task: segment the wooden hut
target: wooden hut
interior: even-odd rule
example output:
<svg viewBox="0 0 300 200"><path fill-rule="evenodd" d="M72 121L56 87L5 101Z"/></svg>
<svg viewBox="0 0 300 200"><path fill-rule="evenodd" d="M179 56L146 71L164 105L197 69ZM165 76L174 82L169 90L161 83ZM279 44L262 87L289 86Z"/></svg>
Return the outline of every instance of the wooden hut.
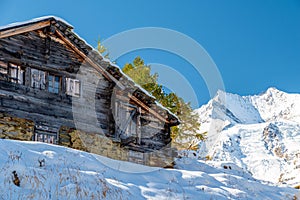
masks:
<svg viewBox="0 0 300 200"><path fill-rule="evenodd" d="M129 78L123 74L120 68L105 58L73 32L73 27L60 18L50 16L36 19L26 22L13 24L0 28L0 111L1 115L0 124L0 138L6 138L38 141L57 144L104 155L112 158L131 161L149 165L160 166L165 165L167 158L171 158L176 154L173 149L167 148L171 141L170 134L170 127L180 124L178 118L168 110L157 103L155 99Z"/></svg>

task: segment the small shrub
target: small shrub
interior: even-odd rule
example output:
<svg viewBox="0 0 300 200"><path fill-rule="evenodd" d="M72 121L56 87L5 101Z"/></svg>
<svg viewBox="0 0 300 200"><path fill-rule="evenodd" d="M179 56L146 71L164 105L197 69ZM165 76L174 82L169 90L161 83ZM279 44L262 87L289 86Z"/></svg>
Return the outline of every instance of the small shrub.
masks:
<svg viewBox="0 0 300 200"><path fill-rule="evenodd" d="M13 181L14 184L19 187L20 185L20 181L16 171L14 171L12 172L14 176Z"/></svg>
<svg viewBox="0 0 300 200"><path fill-rule="evenodd" d="M44 167L45 165L45 159L40 159L42 160L38 159L39 165L39 167Z"/></svg>
<svg viewBox="0 0 300 200"><path fill-rule="evenodd" d="M22 156L22 152L18 151L13 151L15 152L10 152L9 155L9 160L13 162L17 161L18 162L21 160Z"/></svg>

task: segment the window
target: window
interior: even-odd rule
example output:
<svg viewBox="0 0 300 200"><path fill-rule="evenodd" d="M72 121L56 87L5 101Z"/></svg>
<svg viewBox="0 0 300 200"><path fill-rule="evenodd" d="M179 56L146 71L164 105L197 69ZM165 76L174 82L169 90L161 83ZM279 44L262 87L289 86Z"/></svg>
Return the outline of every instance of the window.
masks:
<svg viewBox="0 0 300 200"><path fill-rule="evenodd" d="M60 76L52 75L49 74L48 79L48 91L54 93L58 94L60 92L61 88L61 78Z"/></svg>
<svg viewBox="0 0 300 200"><path fill-rule="evenodd" d="M131 111L127 111L127 115L126 118L130 120L127 126L125 133L125 135L129 137L130 136L136 136L137 128L135 110Z"/></svg>
<svg viewBox="0 0 300 200"><path fill-rule="evenodd" d="M24 84L24 80L25 76L24 69L23 69L19 66L13 64L9 64L9 80L14 83L23 84Z"/></svg>
<svg viewBox="0 0 300 200"><path fill-rule="evenodd" d="M69 95L79 97L80 95L80 81L76 79L68 78L66 78L66 93Z"/></svg>
<svg viewBox="0 0 300 200"><path fill-rule="evenodd" d="M118 102L116 106L116 113L115 118L118 131L116 132L118 132L116 136L117 138L119 137L123 139L126 138L131 137L135 137L137 134L137 108L128 104L120 102Z"/></svg>
<svg viewBox="0 0 300 200"><path fill-rule="evenodd" d="M56 136L47 134L36 133L35 136L35 141L48 143L52 144L56 144L57 143Z"/></svg>
<svg viewBox="0 0 300 200"><path fill-rule="evenodd" d="M43 135L41 133L40 135L36 134L37 138L36 136L37 140L37 141L42 142L43 142Z"/></svg>
<svg viewBox="0 0 300 200"><path fill-rule="evenodd" d="M35 88L44 89L45 89L45 72L40 70L35 69L31 69L31 87Z"/></svg>

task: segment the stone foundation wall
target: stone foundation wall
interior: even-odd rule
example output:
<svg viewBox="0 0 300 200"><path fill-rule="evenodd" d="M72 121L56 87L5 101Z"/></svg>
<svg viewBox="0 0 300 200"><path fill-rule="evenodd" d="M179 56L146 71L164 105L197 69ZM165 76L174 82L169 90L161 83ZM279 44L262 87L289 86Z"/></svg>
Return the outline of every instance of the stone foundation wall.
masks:
<svg viewBox="0 0 300 200"><path fill-rule="evenodd" d="M4 139L25 140L28 141L32 140L34 133L34 122L30 120L14 117L10 116L6 114L0 113L0 139Z"/></svg>
<svg viewBox="0 0 300 200"><path fill-rule="evenodd" d="M101 155L110 158L123 161L128 161L132 162L146 165L150 166L167 167L172 166L173 160L177 155L175 149L169 148L165 148L160 151L156 151L145 153L140 152L131 150L125 147L121 147L119 142L115 142L109 138L105 136L99 134L93 133L89 133L64 126L61 126L59 132L59 137L58 144L64 146L71 148ZM29 141L33 139L34 134L34 130L35 125L33 121L25 119L10 116L6 114L0 113L0 139L9 139Z"/></svg>
<svg viewBox="0 0 300 200"><path fill-rule="evenodd" d="M167 167L171 167L174 160L173 160L177 155L175 149L169 148L165 148L160 151L155 151L147 153L144 153L131 150L125 147L121 147L119 143L113 141L105 136L93 133L86 133L82 131L71 128L65 127L61 127L60 132L59 144L68 147L93 153L117 160L128 161L141 164L152 166Z"/></svg>

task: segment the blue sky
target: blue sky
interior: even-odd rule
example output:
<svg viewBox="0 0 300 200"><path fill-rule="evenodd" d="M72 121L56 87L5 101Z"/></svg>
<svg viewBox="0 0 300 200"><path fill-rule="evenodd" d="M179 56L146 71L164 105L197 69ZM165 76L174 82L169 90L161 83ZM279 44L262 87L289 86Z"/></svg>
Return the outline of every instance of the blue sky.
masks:
<svg viewBox="0 0 300 200"><path fill-rule="evenodd" d="M0 0L0 26L14 22L27 20L46 15L57 15L72 24L76 32L90 44L95 47L99 36L104 40L118 33L135 28L148 27L161 27L171 29L182 33L197 41L208 53L217 66L223 79L226 91L244 95L251 94L257 94L272 86L287 92L300 92L300 0L281 1L277 0L260 0L248 1L232 0L224 1L220 0L202 1L174 1L169 0L161 1L156 0L148 1L73 1L22 1ZM188 101L192 101L194 108L205 103L210 99L207 87L203 79L187 61L171 53L154 49L133 51L117 59L117 63L121 66L125 63L132 60L135 56L140 55L145 59L146 63L158 63L169 66L184 76L192 87L196 94L197 101L192 100L188 94L181 94ZM176 91L182 84L174 82L170 89Z"/></svg>

